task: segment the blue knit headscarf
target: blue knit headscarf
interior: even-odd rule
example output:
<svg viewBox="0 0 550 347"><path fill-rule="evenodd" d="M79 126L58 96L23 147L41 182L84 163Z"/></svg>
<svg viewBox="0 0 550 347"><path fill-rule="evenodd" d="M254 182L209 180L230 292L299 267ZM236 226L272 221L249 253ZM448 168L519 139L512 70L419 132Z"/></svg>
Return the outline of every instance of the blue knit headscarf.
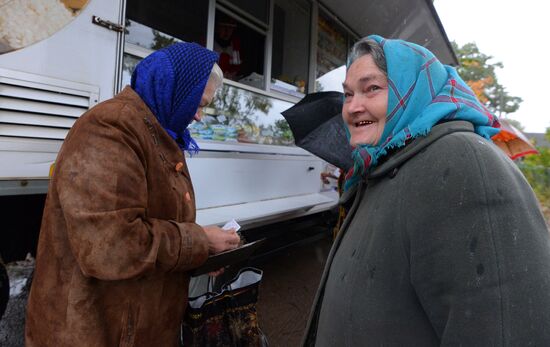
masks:
<svg viewBox="0 0 550 347"><path fill-rule="evenodd" d="M410 139L427 135L435 124L441 121L452 120L464 120L473 123L476 133L488 139L497 133L500 126L497 119L482 105L467 84L462 80L453 67L444 65L427 49L418 45L400 40L388 40L376 35L368 36L383 48L387 66L388 88L388 105L384 130L379 142L374 145L359 145L354 148L352 154L354 166L346 176L345 191L357 184L361 178L377 166L379 158L387 154L390 149L404 146Z"/></svg>
<svg viewBox="0 0 550 347"><path fill-rule="evenodd" d="M148 56L137 65L132 75L131 86L147 105L165 130L178 144L182 150L186 150L191 154L197 154L200 148L191 136L187 127L191 123L199 105L213 66L218 59L218 54L194 43L180 42L157 51Z"/></svg>

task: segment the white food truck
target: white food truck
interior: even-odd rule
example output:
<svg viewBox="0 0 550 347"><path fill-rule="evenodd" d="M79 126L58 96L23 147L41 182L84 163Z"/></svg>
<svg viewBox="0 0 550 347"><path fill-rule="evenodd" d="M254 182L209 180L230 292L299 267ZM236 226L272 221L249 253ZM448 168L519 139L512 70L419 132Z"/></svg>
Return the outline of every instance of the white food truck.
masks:
<svg viewBox="0 0 550 347"><path fill-rule="evenodd" d="M324 185L318 177L327 166L322 160L295 146L288 125L280 113L300 100L306 93L341 89L347 52L355 40L371 33L413 41L429 48L445 63L456 64L456 59L431 0L200 0L14 0L0 2L0 209L1 213L0 252L5 261L16 260L35 250L50 169L67 133L78 117L98 103L112 97L126 85L137 62L155 50L180 40L197 42L221 53L220 62L226 77L214 103L208 107L203 122L191 124L190 130L201 147L201 153L187 160L197 195L197 221L201 224L222 224L234 217L246 230L261 230L283 222L287 231L294 222L324 223L329 210L336 206L338 197L333 185Z"/></svg>

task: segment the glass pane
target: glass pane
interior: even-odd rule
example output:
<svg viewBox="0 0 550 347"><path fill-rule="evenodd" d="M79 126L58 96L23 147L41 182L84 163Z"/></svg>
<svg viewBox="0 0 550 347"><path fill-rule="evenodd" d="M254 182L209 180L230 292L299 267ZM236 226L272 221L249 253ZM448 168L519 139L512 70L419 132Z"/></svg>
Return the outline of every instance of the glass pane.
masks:
<svg viewBox="0 0 550 347"><path fill-rule="evenodd" d="M301 97L306 89L306 83L308 74L310 26L310 21L311 7L309 2L304 0L297 1L285 0L276 0L274 7L274 18L272 66L272 78L271 89Z"/></svg>
<svg viewBox="0 0 550 347"><path fill-rule="evenodd" d="M165 33L159 31L148 27L137 22L127 19L126 22L126 32L125 41L143 47L150 49L157 50L170 45L174 43L182 41Z"/></svg>
<svg viewBox="0 0 550 347"><path fill-rule="evenodd" d="M136 66L141 60L141 58L125 53L123 57L122 83L122 86L130 85L131 79L132 74Z"/></svg>
<svg viewBox="0 0 550 347"><path fill-rule="evenodd" d="M318 21L317 69L316 76L317 78L338 67L345 65L347 56L347 33L342 29L333 21L327 17L320 14Z"/></svg>
<svg viewBox="0 0 550 347"><path fill-rule="evenodd" d="M206 43L206 36L208 12L208 1L174 0L154 1L138 0L128 0L127 5L126 32L126 41L146 48L155 50L166 46L181 40L192 42L196 42L204 46Z"/></svg>
<svg viewBox="0 0 550 347"><path fill-rule="evenodd" d="M281 112L291 107L292 103L272 98L224 84L217 92L211 105L203 109L204 114L201 122L193 122L189 127L192 136L199 140L208 140L228 142L254 143L275 145L294 146L294 141L291 130ZM129 85L133 71L141 58L125 53L123 59L122 86Z"/></svg>
<svg viewBox="0 0 550 347"><path fill-rule="evenodd" d="M265 36L253 30L242 23L227 15L221 12L216 12L214 50L220 54L219 64L226 78L254 86L258 88L264 89L264 80L263 76L264 64L264 56Z"/></svg>
<svg viewBox="0 0 550 347"><path fill-rule="evenodd" d="M267 24L268 20L269 9L268 4L269 4L268 0L226 0L231 3L260 21Z"/></svg>
<svg viewBox="0 0 550 347"><path fill-rule="evenodd" d="M201 122L193 122L189 128L192 136L199 140L208 140L230 142L255 143L263 144L293 146L293 137L288 124L280 113L293 105L291 103L279 100L231 86L225 84L216 94L212 104L204 110L204 114Z"/></svg>

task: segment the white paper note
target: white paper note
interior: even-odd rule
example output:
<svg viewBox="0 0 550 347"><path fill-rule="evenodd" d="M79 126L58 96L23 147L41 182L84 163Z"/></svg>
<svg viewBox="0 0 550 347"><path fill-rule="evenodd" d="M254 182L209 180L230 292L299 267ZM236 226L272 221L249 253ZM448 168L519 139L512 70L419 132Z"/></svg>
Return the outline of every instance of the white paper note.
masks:
<svg viewBox="0 0 550 347"><path fill-rule="evenodd" d="M222 229L227 230L231 229L235 229L235 231L237 231L242 227L235 221L237 220L233 219L229 221L222 227Z"/></svg>

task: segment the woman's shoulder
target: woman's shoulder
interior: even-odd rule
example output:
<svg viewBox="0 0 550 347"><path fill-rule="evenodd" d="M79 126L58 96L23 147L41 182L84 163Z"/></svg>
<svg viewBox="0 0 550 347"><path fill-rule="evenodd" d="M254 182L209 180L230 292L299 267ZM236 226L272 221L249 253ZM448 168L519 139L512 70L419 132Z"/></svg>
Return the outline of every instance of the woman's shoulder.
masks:
<svg viewBox="0 0 550 347"><path fill-rule="evenodd" d="M93 107L80 118L90 118L90 120L97 118L107 121L123 121L134 116L147 115L152 114L143 101L139 97L130 87L126 87L118 94L113 97L98 104Z"/></svg>
<svg viewBox="0 0 550 347"><path fill-rule="evenodd" d="M410 175L417 176L422 183L433 184L441 180L441 185L453 178L453 185L468 185L480 189L484 189L490 186L506 184L519 184L524 185L525 180L518 167L507 157L505 153L490 140L483 137L472 131L450 133L440 137L420 151L403 167Z"/></svg>
<svg viewBox="0 0 550 347"><path fill-rule="evenodd" d="M511 162L491 141L475 133L471 123L463 121L452 121L435 126L427 135L415 139L397 152L391 155L386 162L382 163L369 177L373 178L385 176L397 170L408 169L423 172L432 172L442 165L447 166L458 166L466 169L470 168L477 162L493 162L500 165L509 166Z"/></svg>
<svg viewBox="0 0 550 347"><path fill-rule="evenodd" d="M81 116L79 118L73 127L75 130L82 129L103 128L107 127L114 130L117 129L122 132L141 132L146 129L147 125L143 118L150 118L154 117L147 107L135 92L128 87L112 98L104 101L94 106Z"/></svg>
<svg viewBox="0 0 550 347"><path fill-rule="evenodd" d="M453 132L441 137L426 147L422 157L426 160L435 161L441 160L454 162L458 165L465 165L479 163L485 165L494 165L506 167L515 164L489 139L487 139L473 132Z"/></svg>

